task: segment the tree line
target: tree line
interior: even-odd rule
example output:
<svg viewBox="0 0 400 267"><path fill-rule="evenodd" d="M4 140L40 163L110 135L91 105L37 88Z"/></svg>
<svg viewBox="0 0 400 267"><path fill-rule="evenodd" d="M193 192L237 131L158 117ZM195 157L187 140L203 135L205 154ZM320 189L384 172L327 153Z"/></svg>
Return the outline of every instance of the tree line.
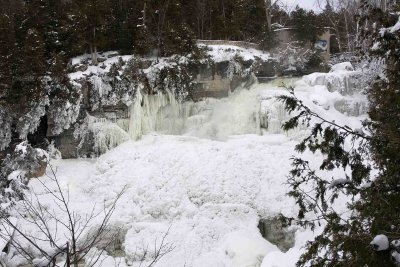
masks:
<svg viewBox="0 0 400 267"><path fill-rule="evenodd" d="M0 4L3 27L6 26L17 35L18 43L24 42L29 29L33 29L38 32L45 43L46 52L64 53L67 58L86 52L94 52L98 50L118 50L124 53L132 53L147 54L157 49L161 56L192 51L193 39L236 40L260 43L264 37L263 33L271 31L275 22L285 26L301 26L297 16L304 16L310 28L315 27L332 26L337 33L347 26L349 34L353 34L354 23L355 1L347 1L349 5L339 5L328 1L321 3L325 12L319 14L303 10L299 6L293 9L281 7L279 1L257 0L197 0L193 1L181 0L84 0L80 1L76 0L2 0ZM346 25L337 25L346 20L350 22Z"/></svg>

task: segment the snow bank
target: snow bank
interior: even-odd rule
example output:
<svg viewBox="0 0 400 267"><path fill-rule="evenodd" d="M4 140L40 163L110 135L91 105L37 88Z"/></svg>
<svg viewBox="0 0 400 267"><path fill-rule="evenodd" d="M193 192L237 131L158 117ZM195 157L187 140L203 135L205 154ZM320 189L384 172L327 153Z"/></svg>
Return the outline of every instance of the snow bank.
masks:
<svg viewBox="0 0 400 267"><path fill-rule="evenodd" d="M265 256L265 255L280 251L276 246L268 242L264 239L257 233L242 230L242 231L233 232L227 236L225 242L223 246L225 253L232 261L232 267L255 266L260 266Z"/></svg>

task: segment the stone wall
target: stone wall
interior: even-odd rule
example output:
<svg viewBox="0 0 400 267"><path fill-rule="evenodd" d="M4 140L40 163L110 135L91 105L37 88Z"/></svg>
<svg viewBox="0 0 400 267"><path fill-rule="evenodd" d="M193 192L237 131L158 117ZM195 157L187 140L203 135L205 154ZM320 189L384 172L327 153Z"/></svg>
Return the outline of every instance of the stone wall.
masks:
<svg viewBox="0 0 400 267"><path fill-rule="evenodd" d="M197 44L208 45L227 45L240 47L246 49L250 49L248 48L259 50L261 50L259 44L252 43L248 42L240 41L219 40L197 40Z"/></svg>

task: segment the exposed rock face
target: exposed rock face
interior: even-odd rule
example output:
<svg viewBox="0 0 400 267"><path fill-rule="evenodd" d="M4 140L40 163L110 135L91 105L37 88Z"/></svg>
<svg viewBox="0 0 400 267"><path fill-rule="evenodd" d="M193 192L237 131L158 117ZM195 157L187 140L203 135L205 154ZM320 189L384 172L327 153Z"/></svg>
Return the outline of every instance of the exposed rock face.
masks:
<svg viewBox="0 0 400 267"><path fill-rule="evenodd" d="M270 242L275 245L284 252L288 251L290 248L294 247L295 243L295 231L284 227L279 219L275 217L276 218L260 219L258 227L260 232L264 238Z"/></svg>
<svg viewBox="0 0 400 267"><path fill-rule="evenodd" d="M227 97L231 91L231 80L225 75L228 70L229 64L228 60L223 62L219 62L211 65L202 65L198 70L197 76L194 81L195 85L195 88L192 93L192 100L197 101L206 97L211 97L218 98ZM235 76L235 79L241 79Z"/></svg>
<svg viewBox="0 0 400 267"><path fill-rule="evenodd" d="M74 129L72 128L67 130L60 135L52 138L55 142L55 146L58 148L61 153L63 159L68 159L82 157L90 157L93 153L93 142L90 134L81 144L81 140L75 138L74 133Z"/></svg>
<svg viewBox="0 0 400 267"><path fill-rule="evenodd" d="M196 85L193 95L193 100L196 101L205 97L220 98L226 97L237 88L241 86L248 87L255 82L254 76L255 77L262 81L262 79L276 76L276 61L272 60L267 61L263 61L260 59L255 60L251 60L236 62L224 61L216 62L211 65L204 65L199 68L197 72L197 76L194 82Z"/></svg>
<svg viewBox="0 0 400 267"><path fill-rule="evenodd" d="M45 174L47 166L47 158L44 156L39 159L38 160L37 164L38 166L34 169L28 172L26 176L28 179L37 178L42 176Z"/></svg>
<svg viewBox="0 0 400 267"><path fill-rule="evenodd" d="M261 61L257 62L255 68L254 73L256 77L263 78L274 77L276 74L276 66L277 62L272 60L268 61Z"/></svg>

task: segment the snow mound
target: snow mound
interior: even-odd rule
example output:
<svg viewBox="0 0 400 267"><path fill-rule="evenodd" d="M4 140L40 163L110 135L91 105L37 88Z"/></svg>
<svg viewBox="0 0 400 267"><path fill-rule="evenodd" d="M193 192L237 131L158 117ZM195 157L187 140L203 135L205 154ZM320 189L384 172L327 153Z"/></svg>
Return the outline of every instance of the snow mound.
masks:
<svg viewBox="0 0 400 267"><path fill-rule="evenodd" d="M253 266L255 267L260 266L265 256L269 253L275 252L280 250L274 245L273 245L264 239L257 233L242 230L242 231L233 232L227 236L223 246L225 254L231 259L232 263L231 267Z"/></svg>
<svg viewBox="0 0 400 267"><path fill-rule="evenodd" d="M350 62L341 62L343 63L339 63L332 66L330 72L348 71L354 71L354 68Z"/></svg>
<svg viewBox="0 0 400 267"><path fill-rule="evenodd" d="M373 240L370 244L373 246L374 250L379 251L387 250L389 247L389 241L387 236L385 235L376 235Z"/></svg>

